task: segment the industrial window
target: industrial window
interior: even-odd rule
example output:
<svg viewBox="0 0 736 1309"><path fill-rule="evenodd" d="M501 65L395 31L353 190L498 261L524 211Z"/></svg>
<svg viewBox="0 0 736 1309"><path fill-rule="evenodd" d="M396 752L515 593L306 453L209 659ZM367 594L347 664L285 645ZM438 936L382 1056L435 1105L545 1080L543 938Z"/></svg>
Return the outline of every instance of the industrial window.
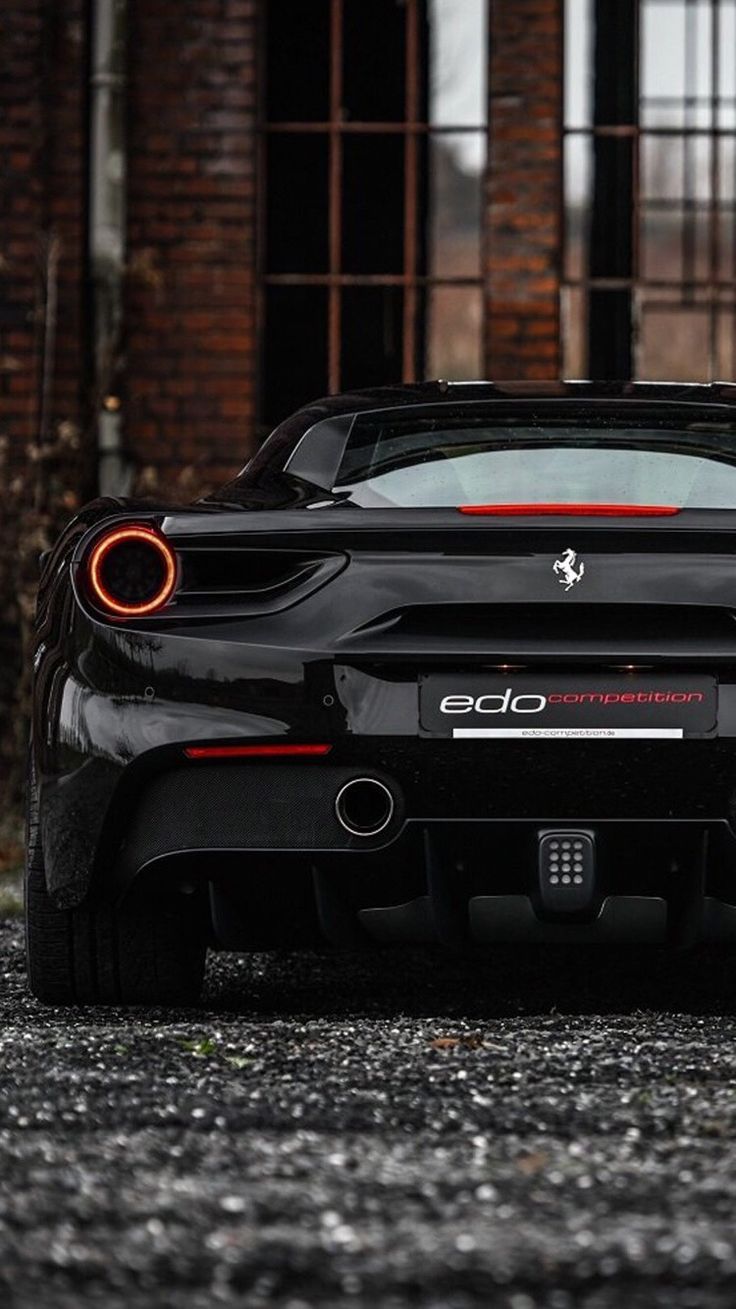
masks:
<svg viewBox="0 0 736 1309"><path fill-rule="evenodd" d="M262 337L261 418L266 429L298 405L327 392L439 376L476 377L482 374L482 188L487 152L487 0L310 0L309 4L270 0L265 9L265 91L262 109L262 227L259 251Z"/></svg>
<svg viewBox="0 0 736 1309"><path fill-rule="evenodd" d="M566 375L694 380L732 376L736 367L734 280L736 264L736 0L583 0L566 0L565 157L566 230L563 302Z"/></svg>

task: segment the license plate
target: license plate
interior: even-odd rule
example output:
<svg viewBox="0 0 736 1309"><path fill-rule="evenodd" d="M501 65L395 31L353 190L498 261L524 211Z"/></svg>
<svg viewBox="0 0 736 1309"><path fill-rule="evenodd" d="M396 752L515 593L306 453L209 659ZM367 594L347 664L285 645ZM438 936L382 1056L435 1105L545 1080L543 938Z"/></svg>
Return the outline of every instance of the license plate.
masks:
<svg viewBox="0 0 736 1309"><path fill-rule="evenodd" d="M460 739L487 738L526 739L544 738L617 739L635 738L672 739L707 735L715 730L717 711L717 685L715 677L680 675L656 675L518 674L510 672L485 675L428 675L420 677L420 728L424 733Z"/></svg>

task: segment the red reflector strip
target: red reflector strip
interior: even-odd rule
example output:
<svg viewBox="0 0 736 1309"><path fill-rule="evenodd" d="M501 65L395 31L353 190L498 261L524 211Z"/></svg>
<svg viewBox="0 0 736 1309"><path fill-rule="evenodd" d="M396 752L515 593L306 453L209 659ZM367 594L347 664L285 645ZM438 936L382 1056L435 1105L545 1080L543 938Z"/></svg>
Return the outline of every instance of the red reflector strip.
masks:
<svg viewBox="0 0 736 1309"><path fill-rule="evenodd" d="M263 757L312 757L328 755L332 748L331 744L268 744L264 745L216 746L198 746L186 747L184 753L188 759L201 759Z"/></svg>
<svg viewBox="0 0 736 1309"><path fill-rule="evenodd" d="M467 505L458 507L458 511L464 514L482 516L594 516L617 517L652 517L677 515L680 511L680 507L659 505L583 504L578 503L564 504L535 504Z"/></svg>

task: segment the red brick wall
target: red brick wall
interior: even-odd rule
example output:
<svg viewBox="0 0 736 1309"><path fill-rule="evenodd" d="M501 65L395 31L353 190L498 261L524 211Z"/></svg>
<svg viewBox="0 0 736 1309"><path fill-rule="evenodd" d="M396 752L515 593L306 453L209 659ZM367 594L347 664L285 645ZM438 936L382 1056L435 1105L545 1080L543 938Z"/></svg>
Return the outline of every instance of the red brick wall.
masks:
<svg viewBox="0 0 736 1309"><path fill-rule="evenodd" d="M0 429L15 445L32 433L36 422L36 352L34 318L37 301L36 255L42 215L42 184L39 164L43 131L41 95L42 59L42 25L40 0L36 5L20 3L5 9L0 20L0 45L4 53L5 75L0 84L0 212L3 226L0 230Z"/></svg>
<svg viewBox="0 0 736 1309"><path fill-rule="evenodd" d="M46 55L43 91L46 107L45 140L45 205L47 230L58 239L59 270L58 283L58 322L55 345L54 386L50 417L50 436L60 422L72 422L85 434L89 423L90 394L86 351L87 325L87 302L84 273L86 260L87 157L87 41L85 0L63 0L62 4L46 5Z"/></svg>
<svg viewBox="0 0 736 1309"><path fill-rule="evenodd" d="M85 395L83 288L82 270L85 246L85 59L84 0L61 0L52 7L40 0L6 0L0 13L0 47L3 53L3 76L0 82L0 389L0 431L8 438L15 463L21 459L25 443L37 437L41 411L40 382L44 303L44 270L52 247L58 259L58 327L50 372L51 389L46 436L52 438L61 421L82 425Z"/></svg>
<svg viewBox="0 0 736 1309"><path fill-rule="evenodd" d="M255 415L256 343L255 310L256 0L129 0L128 267L126 306L127 393L124 400L125 443L138 464L155 464L165 477L182 465L194 464L202 482L241 466L252 444Z"/></svg>
<svg viewBox="0 0 736 1309"><path fill-rule="evenodd" d="M241 464L253 437L257 360L255 304L256 0L129 0L128 205L124 421L128 449L137 464L156 463L165 473L194 462L202 479ZM38 269L53 237L59 242L59 332L55 349L50 428L67 419L84 427L87 399L83 278L85 185L83 143L85 108L84 0L6 0L0 19L5 76L0 86L0 279L0 429L10 435L14 450L38 428L42 284ZM560 239L561 0L494 0L491 9L491 157L486 265L489 376L556 376L559 366L558 260Z"/></svg>
<svg viewBox="0 0 736 1309"><path fill-rule="evenodd" d="M548 379L560 375L559 271L561 239L561 171L563 0L493 0L490 6L491 65L490 70L490 169L488 181L487 328L486 375L492 378Z"/></svg>
<svg viewBox="0 0 736 1309"><path fill-rule="evenodd" d="M0 45L3 75L0 82L0 450L0 815L17 795L24 771L29 687L28 633L38 567L38 555L73 509L76 495L90 496L93 469L85 443L87 398L84 292L86 173L86 41L84 0L6 0L0 11ZM44 458L30 458L42 443Z"/></svg>

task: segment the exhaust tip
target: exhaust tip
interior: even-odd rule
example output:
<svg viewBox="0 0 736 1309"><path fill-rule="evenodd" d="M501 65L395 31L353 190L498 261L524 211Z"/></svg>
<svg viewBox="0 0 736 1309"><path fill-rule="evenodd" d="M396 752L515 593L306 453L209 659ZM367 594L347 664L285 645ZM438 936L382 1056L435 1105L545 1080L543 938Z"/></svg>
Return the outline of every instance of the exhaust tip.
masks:
<svg viewBox="0 0 736 1309"><path fill-rule="evenodd" d="M342 828L352 835L365 838L376 836L389 825L394 814L395 806L394 798L388 787L377 779L368 777L358 777L346 782L338 793L335 800L335 813Z"/></svg>

